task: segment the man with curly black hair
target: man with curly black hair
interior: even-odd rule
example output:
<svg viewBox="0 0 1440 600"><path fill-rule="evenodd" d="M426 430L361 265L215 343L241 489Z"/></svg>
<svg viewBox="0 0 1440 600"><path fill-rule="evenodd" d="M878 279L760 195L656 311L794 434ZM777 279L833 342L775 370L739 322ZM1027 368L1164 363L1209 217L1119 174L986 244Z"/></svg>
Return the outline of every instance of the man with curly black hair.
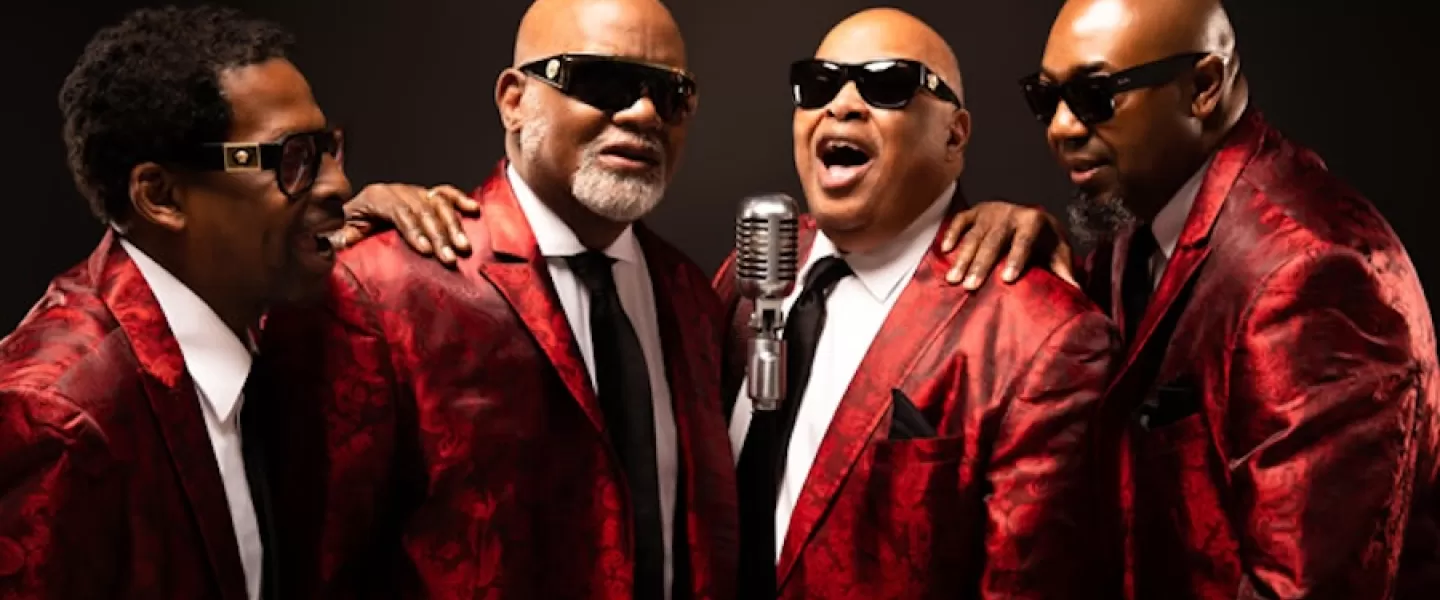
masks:
<svg viewBox="0 0 1440 600"><path fill-rule="evenodd" d="M327 237L341 228L350 186L340 164L342 141L314 100L306 80L286 56L290 35L273 25L222 7L143 9L95 35L59 94L70 163L77 184L109 230L90 258L57 278L15 332L0 342L0 598L218 598L240 600L274 597L276 554L286 546L274 539L262 448L248 432L254 410L266 396L254 387L251 338L268 306L321 288L336 259Z"/></svg>

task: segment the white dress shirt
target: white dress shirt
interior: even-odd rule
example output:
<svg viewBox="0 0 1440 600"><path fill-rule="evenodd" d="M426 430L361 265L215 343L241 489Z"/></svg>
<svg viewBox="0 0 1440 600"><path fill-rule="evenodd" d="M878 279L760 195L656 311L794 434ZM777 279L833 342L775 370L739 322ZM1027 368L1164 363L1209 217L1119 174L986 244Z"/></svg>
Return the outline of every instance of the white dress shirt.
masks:
<svg viewBox="0 0 1440 600"><path fill-rule="evenodd" d="M678 446L672 402L666 374L652 283L643 251L631 227L627 227L603 253L615 260L612 270L621 304L637 335L645 358L653 401L657 463L665 556L665 592L667 600L671 596L673 580L672 540L677 486ZM564 259L588 251L569 227L540 200L514 169L513 165L507 168L507 178L536 239L562 306L590 375L592 386L598 387L595 376L594 347L590 325L588 292Z"/></svg>
<svg viewBox="0 0 1440 600"><path fill-rule="evenodd" d="M1158 288L1169 259L1173 254L1204 179L1212 160L1207 160L1172 197L1157 215L1151 224L1151 229L1159 246L1150 261L1150 270L1153 288Z"/></svg>
<svg viewBox="0 0 1440 600"><path fill-rule="evenodd" d="M242 392L252 364L252 353L208 305L183 283L127 240L121 238L121 243L151 289L179 346L186 368L195 384L204 421L223 485L244 571L248 599L258 600L260 593L263 549L243 459L239 414L243 404Z"/></svg>
<svg viewBox="0 0 1440 600"><path fill-rule="evenodd" d="M775 514L776 558L778 562L791 516L826 433L852 378L895 303L934 240L956 187L953 183L895 239L871 252L840 254L831 240L821 231L817 231L807 259L800 272L800 282L819 259L833 255L843 256L855 275L838 281L826 301L826 321L817 344L810 377L806 386L789 446ZM737 462L751 419L753 407L743 382L728 431ZM802 290L803 285L797 285L781 306L787 315Z"/></svg>

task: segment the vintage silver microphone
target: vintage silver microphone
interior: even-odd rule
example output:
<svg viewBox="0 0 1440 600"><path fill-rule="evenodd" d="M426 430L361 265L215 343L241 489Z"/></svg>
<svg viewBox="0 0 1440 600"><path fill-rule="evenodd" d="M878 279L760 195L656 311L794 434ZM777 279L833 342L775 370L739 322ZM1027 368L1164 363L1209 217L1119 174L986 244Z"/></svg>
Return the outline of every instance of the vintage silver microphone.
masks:
<svg viewBox="0 0 1440 600"><path fill-rule="evenodd" d="M753 301L754 307L750 322L754 335L750 343L747 371L747 390L756 411L775 411L785 393L785 346L781 336L784 327L783 302L794 288L798 266L798 206L789 195L776 193L749 197L741 203L736 222L736 277L740 294Z"/></svg>

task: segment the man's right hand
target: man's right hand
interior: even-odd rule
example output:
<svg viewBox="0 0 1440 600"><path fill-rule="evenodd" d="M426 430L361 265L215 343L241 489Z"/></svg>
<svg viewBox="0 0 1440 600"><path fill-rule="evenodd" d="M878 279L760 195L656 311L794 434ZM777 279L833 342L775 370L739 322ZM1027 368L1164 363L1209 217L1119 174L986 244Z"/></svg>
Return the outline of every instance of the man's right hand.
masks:
<svg viewBox="0 0 1440 600"><path fill-rule="evenodd" d="M978 204L952 218L942 243L942 252L955 254L955 264L947 276L947 281L952 284L960 283L968 290L977 290L988 277L1002 253L1008 252L1002 278L1006 283L1015 283L1033 253L1038 250L1040 259L1055 275L1078 287L1073 268L1071 248L1066 239L1063 226L1060 221L1043 210L999 201L992 201Z"/></svg>

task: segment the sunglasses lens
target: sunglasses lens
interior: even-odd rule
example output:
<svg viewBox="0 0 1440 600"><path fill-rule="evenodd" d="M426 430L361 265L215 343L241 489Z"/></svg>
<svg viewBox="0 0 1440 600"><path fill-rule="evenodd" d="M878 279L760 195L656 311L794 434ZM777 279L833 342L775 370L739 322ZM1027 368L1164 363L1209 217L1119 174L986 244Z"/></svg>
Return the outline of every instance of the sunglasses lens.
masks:
<svg viewBox="0 0 1440 600"><path fill-rule="evenodd" d="M809 110L820 108L829 103L839 92L845 83L844 75L840 70L830 65L815 61L801 61L792 65L790 77L794 104L799 108Z"/></svg>
<svg viewBox="0 0 1440 600"><path fill-rule="evenodd" d="M1113 115L1113 95L1106 87L1101 80L1092 80L1080 79L1067 84L1065 92L1065 101L1070 109L1080 121L1088 125L1094 125L1110 119Z"/></svg>
<svg viewBox="0 0 1440 600"><path fill-rule="evenodd" d="M320 150L314 135L296 135L288 138L282 148L281 160L278 174L281 186L288 194L298 194L307 189L315 180Z"/></svg>
<svg viewBox="0 0 1440 600"><path fill-rule="evenodd" d="M1038 121L1044 124L1048 124L1052 121L1060 100L1059 89L1052 84L1043 83L1037 80L1023 82L1022 87L1025 98L1030 109Z"/></svg>
<svg viewBox="0 0 1440 600"><path fill-rule="evenodd" d="M660 117L667 122L672 122L688 113L692 91L689 85L668 73L656 68L618 61L598 60L571 63L569 77L569 95L604 112L613 113L628 109L643 97L649 97Z"/></svg>
<svg viewBox="0 0 1440 600"><path fill-rule="evenodd" d="M919 88L920 80L920 71L916 66L905 63L887 61L866 64L857 84L858 90L866 102L877 108L893 109L902 108L908 104Z"/></svg>

